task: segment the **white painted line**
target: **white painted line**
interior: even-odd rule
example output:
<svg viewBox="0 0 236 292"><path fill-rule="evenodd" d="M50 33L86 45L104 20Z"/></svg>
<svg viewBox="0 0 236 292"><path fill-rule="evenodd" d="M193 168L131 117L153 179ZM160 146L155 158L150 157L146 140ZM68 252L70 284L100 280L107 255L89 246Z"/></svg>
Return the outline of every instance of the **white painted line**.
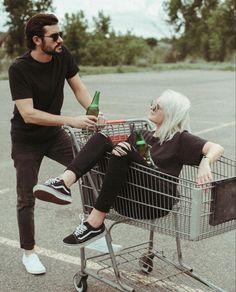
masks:
<svg viewBox="0 0 236 292"><path fill-rule="evenodd" d="M10 189L8 188L4 188L6 189L1 189L0 192L0 194L4 194L10 191Z"/></svg>
<svg viewBox="0 0 236 292"><path fill-rule="evenodd" d="M49 250L41 247L36 247L36 252L41 255L46 256L53 259L68 263L75 265L80 265L80 257L76 257L61 253L57 253L57 252L53 250ZM168 281L168 279L164 279L163 281L157 281L157 279L149 275L148 278L148 283L153 283L153 284L157 282L164 287L166 287L170 288L169 284L171 284L171 287L175 287L176 291L186 291L192 292L196 291L200 292L204 292L203 290L199 289L198 290L194 289L193 290L189 287L187 283L185 284L176 284ZM125 271L125 275L121 269L120 271L124 278L130 279L134 278L134 283L138 279L141 283L145 284L145 279L144 275L133 272ZM0 236L0 244L15 248L20 249L20 245L18 241L13 240L3 237ZM99 265L94 262L89 261L86 265L87 268L97 271L103 267ZM111 277L111 271L109 270L103 270L103 273L107 274ZM79 253L79 249L78 247L78 251Z"/></svg>
<svg viewBox="0 0 236 292"><path fill-rule="evenodd" d="M41 247L36 246L35 248L37 253L38 254L57 260L68 263L76 265L80 265L80 261L81 261L80 257L76 257L68 255L63 253L59 253L53 250L49 250ZM0 236L0 244L1 244L14 248L20 249L20 245L18 241L13 240L6 238ZM88 263L87 261L87 266L92 269L97 270L101 269L101 266L97 264L90 261ZM79 254L80 251L79 248L77 248Z"/></svg>
<svg viewBox="0 0 236 292"><path fill-rule="evenodd" d="M220 129L230 126L235 125L236 122L234 121L231 122L222 124L218 126L213 127L203 130L193 133L197 135L209 132Z"/></svg>

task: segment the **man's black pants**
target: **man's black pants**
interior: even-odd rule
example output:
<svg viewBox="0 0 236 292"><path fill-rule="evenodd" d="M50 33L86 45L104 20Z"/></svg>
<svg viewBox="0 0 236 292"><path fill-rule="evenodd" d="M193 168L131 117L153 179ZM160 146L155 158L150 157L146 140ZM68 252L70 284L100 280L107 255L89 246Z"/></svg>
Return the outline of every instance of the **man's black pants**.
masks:
<svg viewBox="0 0 236 292"><path fill-rule="evenodd" d="M12 157L16 171L17 189L17 215L19 230L21 248L28 250L33 249L35 244L34 231L34 211L35 199L33 195L33 187L37 184L39 171L42 160L44 156L48 157L57 162L66 166L72 161L73 157L71 142L69 136L62 129L56 137L49 141L41 143L12 143Z"/></svg>

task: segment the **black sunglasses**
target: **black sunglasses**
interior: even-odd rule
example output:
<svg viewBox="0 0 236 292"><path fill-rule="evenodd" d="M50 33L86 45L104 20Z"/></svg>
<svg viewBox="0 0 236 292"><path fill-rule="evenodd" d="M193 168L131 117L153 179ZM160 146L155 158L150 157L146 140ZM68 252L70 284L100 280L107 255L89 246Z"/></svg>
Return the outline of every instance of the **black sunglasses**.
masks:
<svg viewBox="0 0 236 292"><path fill-rule="evenodd" d="M55 43L57 41L59 37L62 38L63 37L63 33L61 32L57 33L54 33L48 36L43 35L45 36L42 37L47 37L52 38Z"/></svg>
<svg viewBox="0 0 236 292"><path fill-rule="evenodd" d="M152 99L150 107L152 111L156 112L157 111L161 109L162 109L158 103L157 103L153 100Z"/></svg>

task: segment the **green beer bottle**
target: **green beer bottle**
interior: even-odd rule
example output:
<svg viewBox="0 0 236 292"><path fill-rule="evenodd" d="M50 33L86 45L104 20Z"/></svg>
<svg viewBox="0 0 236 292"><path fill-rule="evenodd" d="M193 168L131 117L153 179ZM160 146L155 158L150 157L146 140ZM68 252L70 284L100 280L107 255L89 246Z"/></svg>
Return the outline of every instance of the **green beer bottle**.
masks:
<svg viewBox="0 0 236 292"><path fill-rule="evenodd" d="M92 115L98 117L99 113L99 101L100 93L101 92L97 91L95 93L92 101L88 108L87 107L86 115Z"/></svg>
<svg viewBox="0 0 236 292"><path fill-rule="evenodd" d="M142 135L141 130L137 130L136 133L136 139L135 144L136 142L136 148L138 152L143 158L147 159L148 157L148 146Z"/></svg>

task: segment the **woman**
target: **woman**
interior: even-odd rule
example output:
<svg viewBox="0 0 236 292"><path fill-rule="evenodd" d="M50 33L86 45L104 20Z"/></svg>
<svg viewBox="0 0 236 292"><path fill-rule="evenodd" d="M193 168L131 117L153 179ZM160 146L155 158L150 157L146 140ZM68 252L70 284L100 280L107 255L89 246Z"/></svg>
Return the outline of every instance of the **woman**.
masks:
<svg viewBox="0 0 236 292"><path fill-rule="evenodd" d="M70 186L74 183L84 174L88 171L99 161L103 158L105 153L109 152L111 153L101 191L87 221L82 221L75 231L64 239L64 243L72 245L83 245L91 241L94 237L101 236L105 231L104 220L106 215L109 211L127 178L130 163L135 162L147 166L147 163L138 153L132 142L132 136L126 141L113 146L111 140L102 133L96 133L86 144L61 176L47 181L44 185L39 185L35 186L34 191L35 196L40 199L60 204L67 204L71 202ZM161 95L151 107L148 117L150 121L154 123L156 127L153 132L142 130L143 137L150 146L150 152L151 158L156 167L163 173L163 176L170 175L178 177L184 164L191 165L199 165L197 181L199 185L209 183L212 179L210 164L217 160L222 154L224 150L220 145L202 139L189 133L189 117L190 103L188 98L177 92L171 90L167 90ZM164 214L155 214L154 217L160 217L166 215Z"/></svg>

